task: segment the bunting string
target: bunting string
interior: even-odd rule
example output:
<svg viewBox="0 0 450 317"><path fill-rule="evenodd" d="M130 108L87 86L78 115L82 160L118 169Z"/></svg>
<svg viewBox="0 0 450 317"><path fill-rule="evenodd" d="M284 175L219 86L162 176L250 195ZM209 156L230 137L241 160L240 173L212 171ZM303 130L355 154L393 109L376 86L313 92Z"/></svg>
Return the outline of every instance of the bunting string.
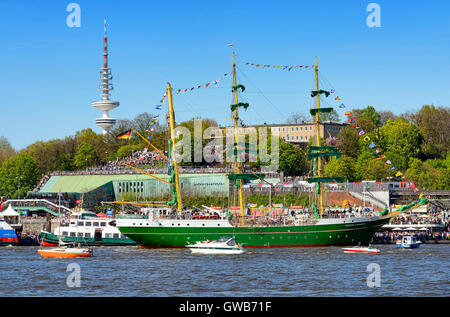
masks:
<svg viewBox="0 0 450 317"><path fill-rule="evenodd" d="M357 132L360 136L364 136L363 141L367 144L369 149L373 150L373 152L376 156L375 160L386 159L385 155L377 146L360 126L356 121L356 120L352 115L351 111L348 110L344 113L347 118L348 123L352 124L353 129L357 130L361 130ZM396 169L395 165L391 161L387 159L384 164L390 167L385 171L391 171ZM333 100L340 102L339 108L343 109L347 108L345 104L341 102L341 97L337 96ZM398 177L403 175L399 170L396 174L397 178ZM336 91L332 90L329 92L332 94Z"/></svg>
<svg viewBox="0 0 450 317"><path fill-rule="evenodd" d="M226 77L232 75L232 73L225 73L223 76L218 79L208 83L196 86L190 87L192 88L177 89L173 89L173 92L177 95L178 95L182 93L186 93L194 90L195 89L205 88L214 87L218 87L219 82L223 80ZM164 103L164 101L167 96L167 92L166 90L161 100L160 99L160 103ZM156 108L157 110L161 110L162 109Z"/></svg>
<svg viewBox="0 0 450 317"><path fill-rule="evenodd" d="M256 67L265 68L275 68L277 69L290 71L293 69L314 69L315 67L315 65L309 66L311 65L274 65L262 64L258 64L247 62L244 64Z"/></svg>

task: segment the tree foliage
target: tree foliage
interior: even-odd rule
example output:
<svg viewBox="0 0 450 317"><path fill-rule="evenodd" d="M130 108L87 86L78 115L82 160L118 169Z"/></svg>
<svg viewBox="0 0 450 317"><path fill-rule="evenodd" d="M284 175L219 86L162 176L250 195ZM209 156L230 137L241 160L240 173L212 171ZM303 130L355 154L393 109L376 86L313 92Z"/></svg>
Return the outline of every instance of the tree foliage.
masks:
<svg viewBox="0 0 450 317"><path fill-rule="evenodd" d="M14 198L20 197L24 197L28 191L32 190L38 183L40 175L37 165L33 158L29 155L21 153L3 162L0 168L0 195L5 196L10 196Z"/></svg>

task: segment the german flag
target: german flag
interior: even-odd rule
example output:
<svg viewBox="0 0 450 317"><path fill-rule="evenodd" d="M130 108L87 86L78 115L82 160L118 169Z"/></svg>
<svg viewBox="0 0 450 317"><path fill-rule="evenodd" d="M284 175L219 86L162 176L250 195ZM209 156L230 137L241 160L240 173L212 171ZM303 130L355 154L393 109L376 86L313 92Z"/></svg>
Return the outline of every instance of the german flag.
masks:
<svg viewBox="0 0 450 317"><path fill-rule="evenodd" d="M130 139L131 137L131 132L133 131L129 130L116 136L117 139Z"/></svg>

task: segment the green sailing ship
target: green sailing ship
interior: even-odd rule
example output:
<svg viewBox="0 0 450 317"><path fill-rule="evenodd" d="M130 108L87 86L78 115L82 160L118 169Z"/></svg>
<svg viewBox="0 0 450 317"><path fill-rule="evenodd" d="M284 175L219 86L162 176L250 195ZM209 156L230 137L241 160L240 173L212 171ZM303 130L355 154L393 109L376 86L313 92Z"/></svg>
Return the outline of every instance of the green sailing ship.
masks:
<svg viewBox="0 0 450 317"><path fill-rule="evenodd" d="M239 108L247 108L248 104L238 102L238 90L243 90L241 85L237 85L235 60L233 51L233 90L235 104L231 105L231 110L234 114L235 150L234 174L228 174L229 180L235 182L239 195L240 216L231 219L228 212L217 212L204 206L206 210L211 211L210 216L197 216L193 213L183 208L178 178L178 167L175 160L171 161L170 156L176 146L174 130L175 126L175 118L172 99L172 90L169 83L167 87L171 138L169 142L169 159L171 172L170 183L173 200L165 205L154 205L150 208L143 208L144 214L141 218L129 218L125 215L116 217L116 225L121 232L142 247L159 248L185 247L198 241L215 240L224 236L232 236L239 243L245 247L257 248L262 247L307 247L355 245L359 243L368 246L374 234L390 221L391 217L408 208L422 204L423 200L411 204L391 213L386 210L376 216L366 217L329 218L324 216L322 184L332 182L343 182L344 178L334 177L323 177L323 158L331 156L339 158L340 154L335 147L320 145L319 129L321 113L332 111L332 108L320 108L320 95L325 91L319 90L317 60L315 66L316 91L312 91L311 96L317 99L317 108L311 109L311 114L315 115L316 133L316 146L310 146L307 155L307 160L313 160L313 167L314 177L309 178L308 182L316 184L316 197L317 202L312 204L311 208L315 213L307 219L299 219L277 222L277 224L250 224L245 221L242 185L244 180L264 179L264 174L249 174L243 173L242 164L237 161L238 130Z"/></svg>

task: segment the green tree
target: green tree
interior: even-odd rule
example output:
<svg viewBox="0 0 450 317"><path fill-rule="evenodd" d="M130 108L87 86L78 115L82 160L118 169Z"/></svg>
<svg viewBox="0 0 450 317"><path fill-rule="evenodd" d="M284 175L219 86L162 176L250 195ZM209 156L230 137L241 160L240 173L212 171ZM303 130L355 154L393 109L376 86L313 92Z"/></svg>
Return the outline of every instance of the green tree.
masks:
<svg viewBox="0 0 450 317"><path fill-rule="evenodd" d="M279 170L283 172L285 176L296 176L305 175L307 171L306 157L305 152L301 149L291 144L287 143L280 139L279 148Z"/></svg>
<svg viewBox="0 0 450 317"><path fill-rule="evenodd" d="M450 190L450 167L443 169L440 170L440 174L438 178L438 189L443 190Z"/></svg>
<svg viewBox="0 0 450 317"><path fill-rule="evenodd" d="M38 183L40 175L39 170L36 163L32 157L23 153L21 153L3 162L0 168L0 194L3 196L19 197L19 193L21 198L25 197L27 192L33 190Z"/></svg>
<svg viewBox="0 0 450 317"><path fill-rule="evenodd" d="M441 176L440 170L433 168L429 163L423 162L416 158L411 158L409 161L409 167L406 173L407 178L415 182L418 188L425 190L434 190L440 188L440 182L442 182L442 186L445 186L446 181L445 176Z"/></svg>
<svg viewBox="0 0 450 317"><path fill-rule="evenodd" d="M324 171L327 176L334 177L345 177L347 181L352 182L356 180L355 169L355 165L356 161L353 157L347 156L343 156L338 159L333 158L329 160L325 167Z"/></svg>
<svg viewBox="0 0 450 317"><path fill-rule="evenodd" d="M74 158L74 162L75 166L79 169L81 169L94 165L97 161L96 153L92 145L91 144L82 142L78 145L76 154Z"/></svg>
<svg viewBox="0 0 450 317"><path fill-rule="evenodd" d="M412 122L417 126L424 138L421 149L424 154L427 158L444 158L450 149L450 108L436 107L433 105L425 105L416 113L411 115Z"/></svg>
<svg viewBox="0 0 450 317"><path fill-rule="evenodd" d="M0 137L0 165L6 160L12 157L16 154L16 152L9 142L5 137L1 136Z"/></svg>
<svg viewBox="0 0 450 317"><path fill-rule="evenodd" d="M361 117L357 122L353 123L349 124L340 130L337 137L337 147L342 154L346 156L352 157L356 159L360 155L362 151L367 150L368 143L363 142L364 138L368 135L374 141L376 137L376 126L371 120L367 118ZM359 133L362 129L366 133L364 136L360 136ZM357 123L359 127L355 128L355 123Z"/></svg>
<svg viewBox="0 0 450 317"><path fill-rule="evenodd" d="M419 157L421 144L423 139L421 134L417 127L413 124L408 122L403 118L399 118L394 121L389 120L379 131L380 139L380 144L386 153L394 153L403 159L399 161L392 160L394 165L400 169L405 170L407 169L410 158L415 158Z"/></svg>

